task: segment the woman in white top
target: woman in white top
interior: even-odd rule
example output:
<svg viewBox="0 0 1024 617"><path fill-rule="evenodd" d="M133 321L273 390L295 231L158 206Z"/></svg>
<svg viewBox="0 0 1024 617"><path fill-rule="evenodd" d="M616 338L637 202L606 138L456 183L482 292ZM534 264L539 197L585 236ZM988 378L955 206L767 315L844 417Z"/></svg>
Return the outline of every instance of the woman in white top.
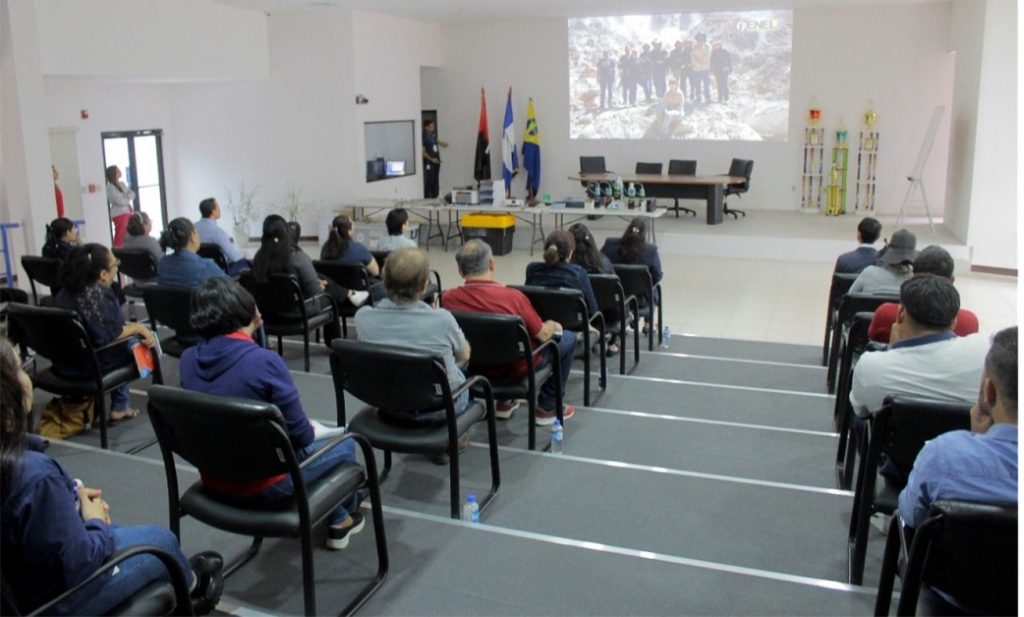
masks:
<svg viewBox="0 0 1024 617"><path fill-rule="evenodd" d="M114 226L114 232L113 247L121 248L126 232L127 223L133 209L132 201L136 195L121 181L122 173L115 164L106 168L106 189L108 202L110 210L110 216Z"/></svg>

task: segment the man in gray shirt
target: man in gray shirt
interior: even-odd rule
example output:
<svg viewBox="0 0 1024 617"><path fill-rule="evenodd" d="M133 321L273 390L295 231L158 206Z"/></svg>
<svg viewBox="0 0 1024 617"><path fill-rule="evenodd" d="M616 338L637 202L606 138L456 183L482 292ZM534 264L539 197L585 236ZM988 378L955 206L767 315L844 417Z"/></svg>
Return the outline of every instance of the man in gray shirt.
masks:
<svg viewBox="0 0 1024 617"><path fill-rule="evenodd" d="M416 248L417 243L405 235L408 228L409 214L404 208L395 208L390 211L385 220L388 236L382 239L378 242L375 250L380 251L393 251L405 248Z"/></svg>

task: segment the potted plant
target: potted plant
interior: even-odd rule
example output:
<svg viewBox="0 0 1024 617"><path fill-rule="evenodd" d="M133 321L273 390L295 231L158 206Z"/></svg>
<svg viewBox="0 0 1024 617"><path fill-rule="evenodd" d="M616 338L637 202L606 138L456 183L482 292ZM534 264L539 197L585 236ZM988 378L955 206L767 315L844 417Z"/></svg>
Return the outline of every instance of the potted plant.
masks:
<svg viewBox="0 0 1024 617"><path fill-rule="evenodd" d="M258 191L258 185L247 191L244 180L240 185L237 194L233 193L231 189L225 188L229 209L231 210L234 224L234 238L236 246L243 248L247 246L250 235L250 228L251 224L258 221L260 216L260 210L255 201L255 197Z"/></svg>

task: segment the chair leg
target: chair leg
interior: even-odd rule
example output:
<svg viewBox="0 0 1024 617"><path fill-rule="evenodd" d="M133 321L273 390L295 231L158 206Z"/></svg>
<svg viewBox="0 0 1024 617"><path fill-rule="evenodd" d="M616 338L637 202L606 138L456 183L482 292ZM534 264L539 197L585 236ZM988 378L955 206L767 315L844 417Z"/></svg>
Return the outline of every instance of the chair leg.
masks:
<svg viewBox="0 0 1024 617"><path fill-rule="evenodd" d="M883 617L888 615L891 602L894 583L898 567L897 567L900 548L900 536L902 532L899 528L899 517L893 516L886 540L884 551L874 613L875 617Z"/></svg>
<svg viewBox="0 0 1024 617"><path fill-rule="evenodd" d="M380 474L379 481L382 485L384 481L385 481L389 474L392 466L392 452L389 450L384 450L384 466Z"/></svg>
<svg viewBox="0 0 1024 617"><path fill-rule="evenodd" d="M639 316L639 309L634 314L633 328L634 338L634 364L631 370L635 370L638 365L640 357L640 339Z"/></svg>
<svg viewBox="0 0 1024 617"><path fill-rule="evenodd" d="M311 525L306 525L301 531L302 565L304 612L307 616L317 616L315 586L314 565L312 549L312 530Z"/></svg>
<svg viewBox="0 0 1024 617"><path fill-rule="evenodd" d="M537 391L528 392L527 398L528 406L528 449L532 451L536 449L536 429L535 425L536 415L536 401Z"/></svg>
<svg viewBox="0 0 1024 617"><path fill-rule="evenodd" d="M449 441L449 462L450 484L450 498L451 518L456 520L460 519L460 489L459 466L458 437L453 441Z"/></svg>
<svg viewBox="0 0 1024 617"><path fill-rule="evenodd" d="M347 320L344 315L341 317L342 333L342 337L346 339L348 338L347 335Z"/></svg>
<svg viewBox="0 0 1024 617"><path fill-rule="evenodd" d="M281 335L277 335L277 350L279 355L283 356L283 348L282 339Z"/></svg>
<svg viewBox="0 0 1024 617"><path fill-rule="evenodd" d="M488 397L487 402L488 409L487 414L488 441L492 481L491 490L480 506L481 513L493 500L497 493L500 486L500 472L496 424L496 420L493 397Z"/></svg>
<svg viewBox="0 0 1024 617"><path fill-rule="evenodd" d="M340 615L353 615L380 587L385 579L389 569L389 562L379 486L379 480L372 446L364 439L358 438L357 442L363 452L366 463L367 475L366 485L369 491L372 506L371 510L378 561L378 567L377 574L343 610Z"/></svg>
<svg viewBox="0 0 1024 617"><path fill-rule="evenodd" d="M107 412L105 405L105 392L100 388L97 394L94 398L94 422L99 421L101 441L101 448L105 450L109 448L108 439Z"/></svg>
<svg viewBox="0 0 1024 617"><path fill-rule="evenodd" d="M263 537L255 536L251 544L248 548L229 559L225 564L222 576L226 579L238 570L259 553L263 541Z"/></svg>
<svg viewBox="0 0 1024 617"><path fill-rule="evenodd" d="M309 349L310 343L309 336L309 332L308 330L303 333L304 353L304 371L308 373L310 370L310 356Z"/></svg>
<svg viewBox="0 0 1024 617"><path fill-rule="evenodd" d="M584 369L584 405L590 407L590 387L591 377L590 370L591 360L590 333L589 324L584 324L583 337L583 345L584 353L583 357Z"/></svg>

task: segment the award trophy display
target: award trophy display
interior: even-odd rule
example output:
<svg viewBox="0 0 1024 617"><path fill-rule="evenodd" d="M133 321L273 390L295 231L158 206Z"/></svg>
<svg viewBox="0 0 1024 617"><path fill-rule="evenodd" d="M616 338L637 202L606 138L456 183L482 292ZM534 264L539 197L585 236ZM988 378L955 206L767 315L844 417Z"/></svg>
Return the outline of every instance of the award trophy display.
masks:
<svg viewBox="0 0 1024 617"><path fill-rule="evenodd" d="M823 178L823 168L824 128L820 126L821 110L816 104L812 104L808 112L809 126L805 127L803 153L803 171L801 181L801 207L802 211L821 210Z"/></svg>
<svg viewBox="0 0 1024 617"><path fill-rule="evenodd" d="M879 133L876 127L877 121L877 115L873 108L873 104L869 100L867 109L863 115L857 160L858 165L855 210L860 211L875 211L877 157L878 153Z"/></svg>
<svg viewBox="0 0 1024 617"><path fill-rule="evenodd" d="M828 187L826 214L832 216L845 215L846 191L849 152L848 147L848 133L840 119L839 127L836 131L835 136L836 142L832 149L832 162L830 172L830 183Z"/></svg>

